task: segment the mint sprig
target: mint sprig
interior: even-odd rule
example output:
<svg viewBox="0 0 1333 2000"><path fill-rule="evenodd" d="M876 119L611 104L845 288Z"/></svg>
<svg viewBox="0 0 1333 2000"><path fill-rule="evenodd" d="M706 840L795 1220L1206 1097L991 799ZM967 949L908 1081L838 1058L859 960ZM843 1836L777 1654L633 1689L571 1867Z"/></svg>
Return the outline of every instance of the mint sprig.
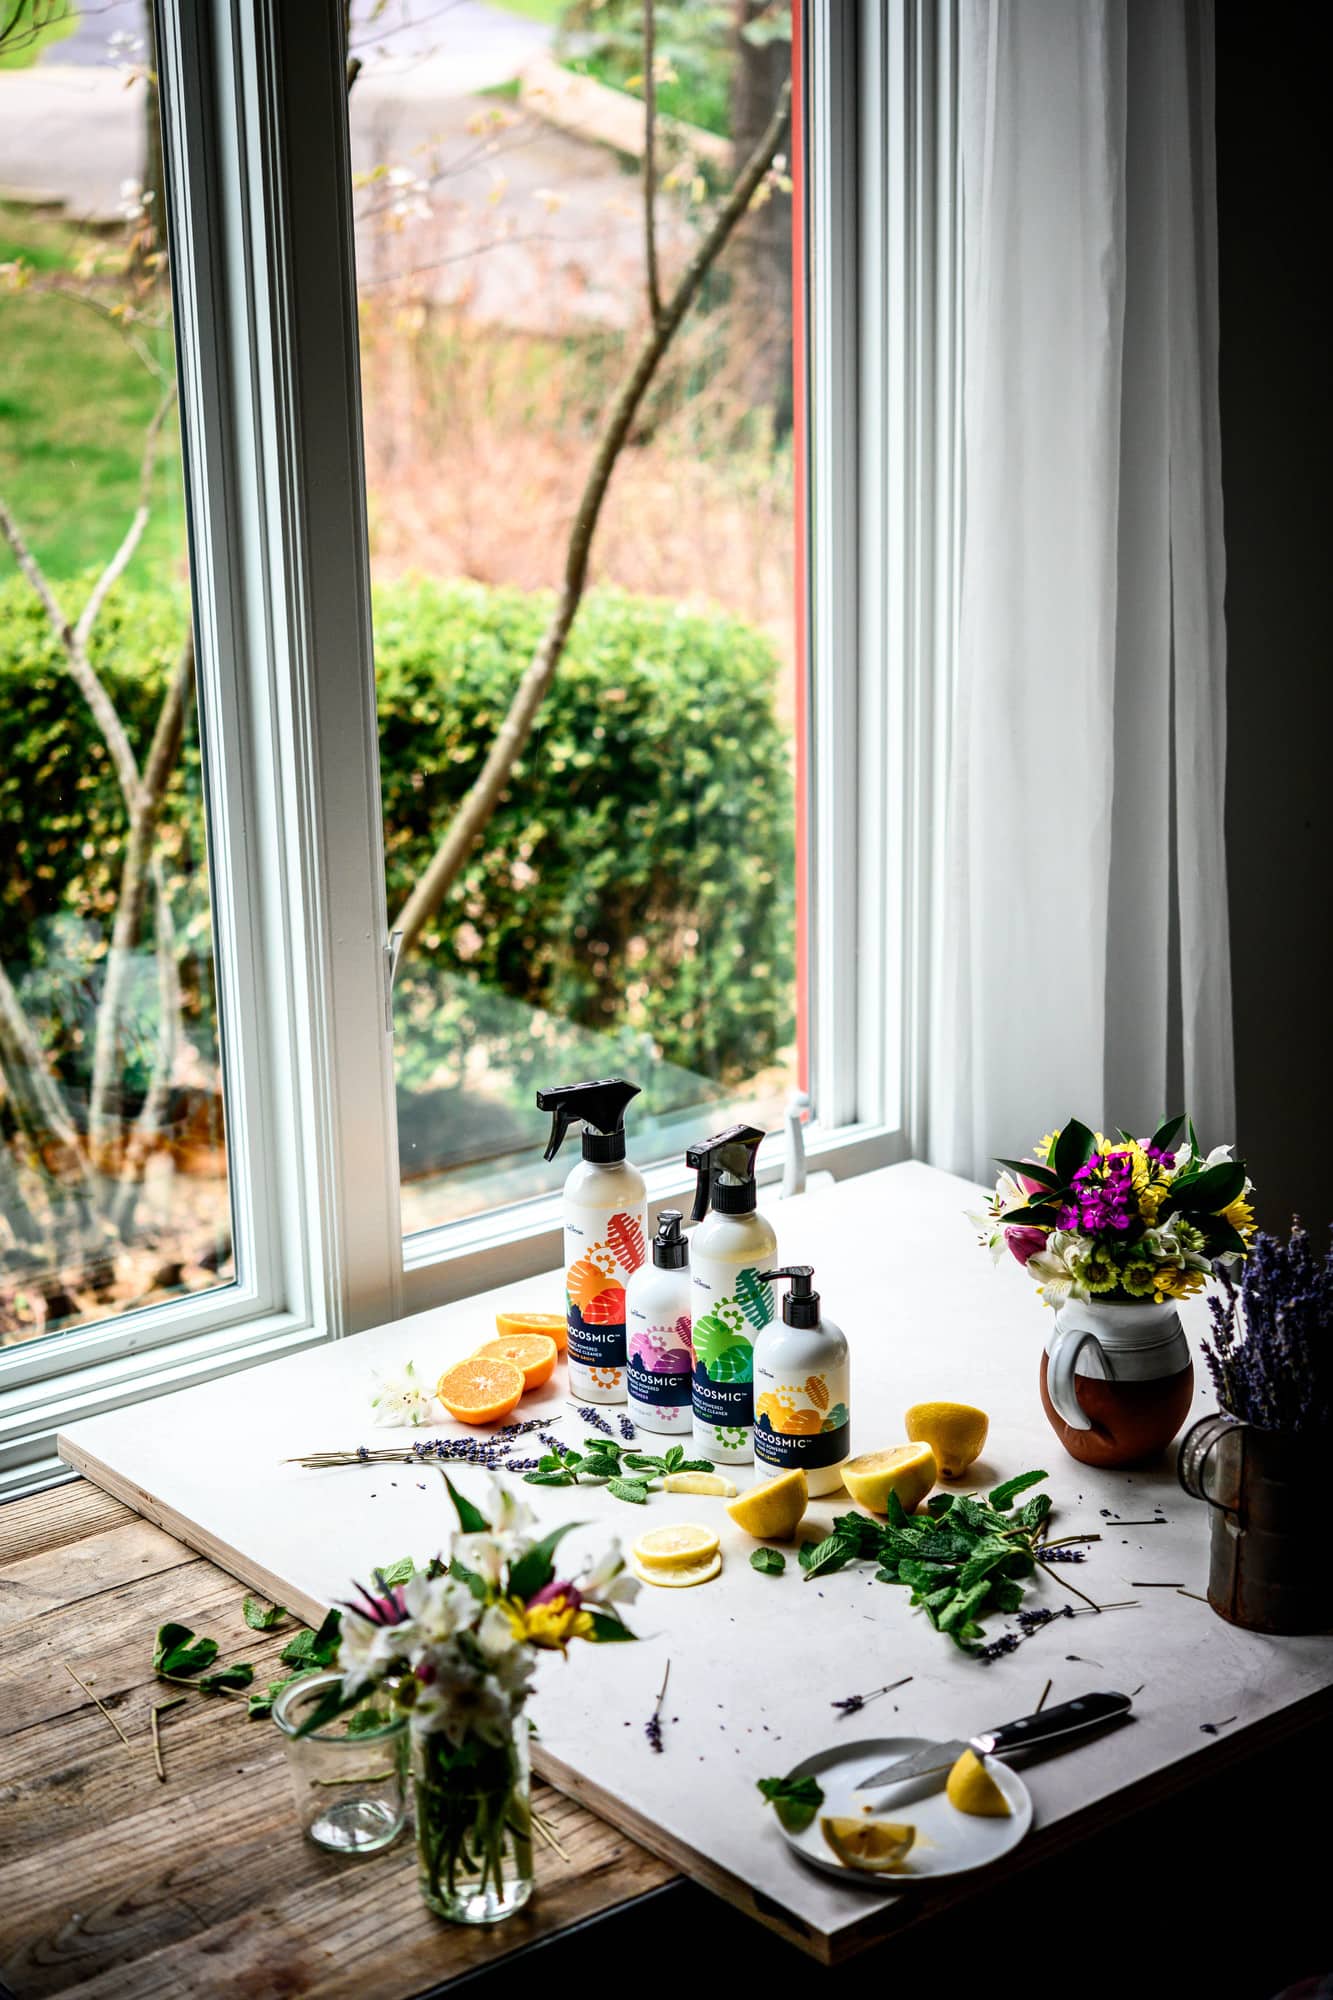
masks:
<svg viewBox="0 0 1333 2000"><path fill-rule="evenodd" d="M642 1505L670 1474L677 1472L713 1472L713 1462L705 1459L686 1459L684 1446L672 1446L661 1456L634 1451L613 1440L598 1436L584 1439L585 1451L567 1450L542 1456L535 1470L525 1474L525 1483L554 1487L571 1487L583 1482L601 1481L612 1496L631 1504Z"/></svg>

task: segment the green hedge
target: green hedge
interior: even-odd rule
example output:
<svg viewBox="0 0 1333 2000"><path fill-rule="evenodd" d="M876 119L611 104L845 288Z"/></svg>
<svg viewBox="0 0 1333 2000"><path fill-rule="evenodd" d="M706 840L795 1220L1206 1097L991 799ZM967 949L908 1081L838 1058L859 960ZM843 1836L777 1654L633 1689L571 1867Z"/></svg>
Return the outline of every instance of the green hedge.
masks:
<svg viewBox="0 0 1333 2000"><path fill-rule="evenodd" d="M613 1030L620 1045L728 1083L763 1068L792 1035L793 807L788 751L774 711L775 654L763 636L737 621L606 590L590 593L529 746L481 844L400 981L400 1080L407 1089L458 1084L470 1050L524 1091L579 1031ZM18 578L0 587L0 949L74 1084L81 1080L99 959L115 904L124 822L113 772L30 592ZM376 595L376 646L390 911L398 908L481 762L548 609L546 597L461 583L388 586ZM179 640L184 607L167 595L115 592L94 634L93 657L142 756ZM173 790L162 834L187 945L208 949L197 756L192 737ZM207 970L187 967L193 1030L204 1047L212 1037Z"/></svg>

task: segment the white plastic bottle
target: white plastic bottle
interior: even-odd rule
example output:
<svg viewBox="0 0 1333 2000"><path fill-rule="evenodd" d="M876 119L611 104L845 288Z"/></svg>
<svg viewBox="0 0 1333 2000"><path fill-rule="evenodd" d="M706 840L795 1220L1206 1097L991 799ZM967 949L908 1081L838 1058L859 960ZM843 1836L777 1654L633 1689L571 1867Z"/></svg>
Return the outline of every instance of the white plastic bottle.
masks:
<svg viewBox="0 0 1333 2000"><path fill-rule="evenodd" d="M640 1088L622 1078L609 1078L537 1092L537 1107L554 1115L545 1159L554 1159L573 1121L582 1120L582 1157L565 1181L562 1210L566 1288L569 1387L574 1399L591 1403L618 1403L627 1400L626 1285L646 1259L646 1192L643 1177L625 1157L624 1109Z"/></svg>
<svg viewBox="0 0 1333 2000"><path fill-rule="evenodd" d="M699 1225L690 1239L693 1373L692 1388L694 1441L699 1454L719 1464L745 1464L753 1460L753 1339L776 1318L772 1286L761 1276L776 1262L776 1235L756 1206L755 1158L764 1134L759 1128L735 1126L686 1153L686 1161L698 1174L693 1218Z"/></svg>
<svg viewBox="0 0 1333 2000"><path fill-rule="evenodd" d="M790 1288L782 1300L782 1318L761 1333L754 1347L755 1447L756 1474L761 1480L798 1467L806 1472L808 1492L814 1497L834 1491L841 1483L841 1467L850 1455L850 1372L848 1343L840 1328L820 1315L820 1296L813 1288L813 1267L797 1265L763 1273L767 1281L789 1280Z"/></svg>
<svg viewBox="0 0 1333 2000"><path fill-rule="evenodd" d="M681 1229L681 1212L663 1209L659 1216L650 1259L631 1279L627 1289L627 1372L629 1413L637 1428L650 1432L684 1434L692 1427L692 1355L690 1337L692 1303L688 1246Z"/></svg>

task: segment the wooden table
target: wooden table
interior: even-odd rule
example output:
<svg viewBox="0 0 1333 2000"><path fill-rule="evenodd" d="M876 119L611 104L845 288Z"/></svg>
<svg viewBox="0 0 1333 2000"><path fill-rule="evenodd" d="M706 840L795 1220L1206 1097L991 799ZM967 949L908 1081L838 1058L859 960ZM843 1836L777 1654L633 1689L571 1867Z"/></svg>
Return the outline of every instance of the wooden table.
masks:
<svg viewBox="0 0 1333 2000"><path fill-rule="evenodd" d="M176 1692L155 1681L150 1661L157 1624L175 1618L218 1637L225 1657L251 1658L262 1683L281 1675L276 1656L291 1633L252 1633L242 1619L243 1589L222 1571L82 1479L0 1510L0 1977L19 2000L64 1993L88 2000L312 1995L321 2000L405 2000L670 1883L675 1872L569 1798L538 1785L535 1798L569 1859L537 1847L538 1896L497 1933L443 1927L423 1907L405 1837L384 1853L355 1863L328 1856L299 1835L279 1734L268 1721L247 1721L244 1701L194 1696L160 1719L166 1783L156 1777L151 1748L151 1707ZM128 1746L65 1668L69 1662L129 1738Z"/></svg>

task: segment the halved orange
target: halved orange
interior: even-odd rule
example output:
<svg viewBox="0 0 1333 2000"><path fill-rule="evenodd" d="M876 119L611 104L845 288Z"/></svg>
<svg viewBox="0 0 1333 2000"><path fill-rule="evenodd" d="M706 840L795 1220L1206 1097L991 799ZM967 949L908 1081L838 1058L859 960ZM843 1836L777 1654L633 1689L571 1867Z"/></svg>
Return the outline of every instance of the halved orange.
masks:
<svg viewBox="0 0 1333 2000"><path fill-rule="evenodd" d="M567 1345L567 1323L565 1314L523 1311L501 1311L496 1314L497 1334L503 1338L527 1334L543 1334L554 1341L559 1352L565 1352Z"/></svg>
<svg viewBox="0 0 1333 2000"><path fill-rule="evenodd" d="M523 1370L509 1359L473 1357L455 1364L444 1372L436 1386L436 1395L449 1414L465 1423L479 1425L497 1421L507 1416L516 1408L524 1390Z"/></svg>
<svg viewBox="0 0 1333 2000"><path fill-rule="evenodd" d="M525 1393L541 1386L549 1379L556 1365L557 1351L554 1340L544 1333L524 1333L491 1340L477 1350L475 1359L501 1359L513 1362L523 1372Z"/></svg>

